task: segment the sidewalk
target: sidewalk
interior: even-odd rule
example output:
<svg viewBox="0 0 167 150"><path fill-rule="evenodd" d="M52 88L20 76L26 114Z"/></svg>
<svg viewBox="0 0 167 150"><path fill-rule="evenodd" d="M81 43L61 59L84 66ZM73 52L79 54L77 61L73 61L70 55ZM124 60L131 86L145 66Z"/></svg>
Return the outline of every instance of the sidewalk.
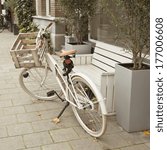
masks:
<svg viewBox="0 0 167 150"><path fill-rule="evenodd" d="M69 107L63 115L59 124L55 124L51 122L51 121L58 113L64 104L60 103L56 101L50 102L37 101L27 95L20 87L18 80L20 69L15 69L9 51L16 37L11 33L6 31L0 34L0 150L82 150L145 150L149 150L149 136L144 134L143 132L129 133L125 132L116 122L115 116L108 117L108 126L105 135L98 139L96 139L88 135L80 126L74 117L73 113Z"/></svg>

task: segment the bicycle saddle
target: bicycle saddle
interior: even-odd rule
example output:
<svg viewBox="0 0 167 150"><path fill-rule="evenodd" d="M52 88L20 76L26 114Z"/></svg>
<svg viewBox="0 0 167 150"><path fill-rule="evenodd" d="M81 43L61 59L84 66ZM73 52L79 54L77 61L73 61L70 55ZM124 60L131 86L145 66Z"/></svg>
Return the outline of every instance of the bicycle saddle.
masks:
<svg viewBox="0 0 167 150"><path fill-rule="evenodd" d="M69 55L73 55L78 51L74 50L61 50L61 52L60 53L56 53L57 55L61 57Z"/></svg>

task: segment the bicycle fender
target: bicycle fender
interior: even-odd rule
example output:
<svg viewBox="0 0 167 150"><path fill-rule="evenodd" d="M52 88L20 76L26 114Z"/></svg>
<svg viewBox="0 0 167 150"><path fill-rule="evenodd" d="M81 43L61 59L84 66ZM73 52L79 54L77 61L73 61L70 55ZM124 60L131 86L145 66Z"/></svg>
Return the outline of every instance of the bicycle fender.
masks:
<svg viewBox="0 0 167 150"><path fill-rule="evenodd" d="M106 115L108 114L107 111L104 100L106 99L104 98L103 98L102 94L95 84L93 81L92 83L92 81L89 77L82 73L75 73L71 75L71 79L72 78L76 76L79 76L86 80L92 87L93 88L95 92L99 102L101 106L102 112L105 116Z"/></svg>

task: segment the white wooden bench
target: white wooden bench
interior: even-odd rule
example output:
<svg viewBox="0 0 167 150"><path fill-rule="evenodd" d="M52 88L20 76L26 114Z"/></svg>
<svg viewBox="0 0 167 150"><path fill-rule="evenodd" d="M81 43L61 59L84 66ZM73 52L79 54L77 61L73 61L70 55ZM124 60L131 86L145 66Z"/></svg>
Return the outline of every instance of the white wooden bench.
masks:
<svg viewBox="0 0 167 150"><path fill-rule="evenodd" d="M75 66L73 70L75 72L80 72L86 75L94 82L101 92L105 100L108 113L111 114L115 113L114 102L114 84L115 64L118 63L127 63L132 62L132 54L129 53L124 51L123 48L115 46L101 42L96 42L96 45L93 54L77 54L75 58L73 58L73 63L74 61ZM149 62L145 62L148 63L149 65Z"/></svg>
<svg viewBox="0 0 167 150"><path fill-rule="evenodd" d="M102 94L106 101L106 105L108 113L110 114L115 112L114 105L114 84L115 64L118 63L127 63L132 62L132 56L131 54L124 51L123 48L118 47L114 46L101 42L97 42L95 48L94 53L92 54L88 54L76 55L76 58L72 61L74 61L75 66L73 70L76 72L81 72L88 76L97 86L102 93Z"/></svg>

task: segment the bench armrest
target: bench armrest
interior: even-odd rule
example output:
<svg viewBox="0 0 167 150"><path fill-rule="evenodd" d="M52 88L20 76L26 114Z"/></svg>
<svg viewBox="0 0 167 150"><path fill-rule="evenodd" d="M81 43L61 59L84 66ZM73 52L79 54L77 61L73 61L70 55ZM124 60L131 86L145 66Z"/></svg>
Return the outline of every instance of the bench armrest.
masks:
<svg viewBox="0 0 167 150"><path fill-rule="evenodd" d="M102 76L114 76L115 72L104 72L103 71Z"/></svg>
<svg viewBox="0 0 167 150"><path fill-rule="evenodd" d="M115 113L114 102L114 76L115 72L104 72L103 74L102 72L101 83L101 92L104 97L106 100L106 106L108 114L110 114Z"/></svg>
<svg viewBox="0 0 167 150"><path fill-rule="evenodd" d="M74 59L73 57L72 59L75 65L86 65L91 64L92 60L92 54L77 54Z"/></svg>

